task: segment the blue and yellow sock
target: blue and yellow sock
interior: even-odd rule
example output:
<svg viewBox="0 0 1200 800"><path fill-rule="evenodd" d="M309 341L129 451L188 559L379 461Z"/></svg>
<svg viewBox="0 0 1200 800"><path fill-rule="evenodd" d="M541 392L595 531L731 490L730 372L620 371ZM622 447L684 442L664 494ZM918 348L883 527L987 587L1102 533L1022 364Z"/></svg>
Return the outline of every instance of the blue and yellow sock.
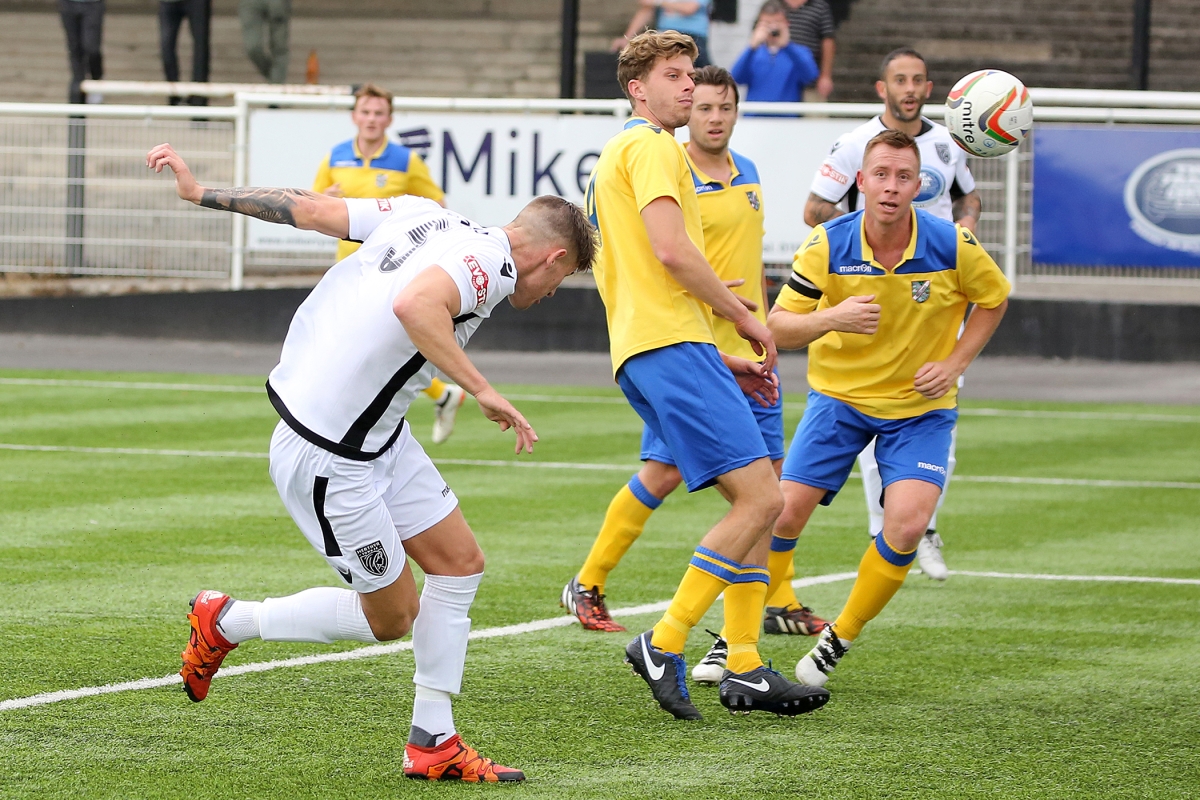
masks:
<svg viewBox="0 0 1200 800"><path fill-rule="evenodd" d="M626 486L621 488L610 503L603 524L588 556L578 575L579 583L586 588L597 587L603 593L607 576L618 563L635 540L640 536L649 517L661 505L662 500L650 493L635 474Z"/></svg>
<svg viewBox="0 0 1200 800"><path fill-rule="evenodd" d="M846 604L833 625L835 633L842 639L851 640L856 639L863 627L883 609L903 583L916 554L916 549L906 552L899 552L890 546L881 531L868 547L860 563L857 577Z"/></svg>
<svg viewBox="0 0 1200 800"><path fill-rule="evenodd" d="M697 548L667 612L654 627L651 644L655 647L666 652L682 654L688 634L708 610L719 594L736 580L741 564L702 546Z"/></svg>
<svg viewBox="0 0 1200 800"><path fill-rule="evenodd" d="M764 665L757 648L769 581L768 569L764 566L743 564L732 584L725 591L724 600L725 625L723 633L728 645L727 669L736 673L745 673Z"/></svg>
<svg viewBox="0 0 1200 800"><path fill-rule="evenodd" d="M767 566L771 577L768 592L767 606L787 608L800 605L791 582L795 575L794 560L794 550L798 540L772 536Z"/></svg>
<svg viewBox="0 0 1200 800"><path fill-rule="evenodd" d="M429 387L423 390L423 393L432 400L436 402L440 400L446 391L446 383L438 378L434 377Z"/></svg>

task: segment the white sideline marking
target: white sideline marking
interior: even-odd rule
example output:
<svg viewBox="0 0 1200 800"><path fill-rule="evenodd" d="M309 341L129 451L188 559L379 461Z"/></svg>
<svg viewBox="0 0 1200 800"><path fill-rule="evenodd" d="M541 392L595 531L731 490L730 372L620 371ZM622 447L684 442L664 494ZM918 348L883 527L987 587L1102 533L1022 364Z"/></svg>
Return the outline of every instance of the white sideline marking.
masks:
<svg viewBox="0 0 1200 800"><path fill-rule="evenodd" d="M961 482L1091 487L1096 488L1148 488L1200 490L1200 482L1144 481L1007 476L971 476L955 473L953 480ZM62 452L93 454L140 455L159 456L266 459L267 453L232 451L201 451L164 449L61 446L0 443L0 451ZM433 458L436 465L579 470L636 472L641 466L604 463L519 461L445 458ZM861 478L861 473L852 472L850 478Z"/></svg>
<svg viewBox="0 0 1200 800"><path fill-rule="evenodd" d="M1173 578L1138 576L1100 576L1064 575L1029 573L1008 573L984 571L967 571L951 570L949 574L969 577L1079 582L1155 583L1160 584L1193 585L1200 586L1200 579Z"/></svg>
<svg viewBox="0 0 1200 800"><path fill-rule="evenodd" d="M371 645L347 651L244 664L223 668L214 679L286 668L364 659L412 650L411 640L389 644ZM64 701L124 692L167 687L181 683L181 676L176 674L158 678L149 678L70 690L63 690L0 701L0 712L56 703ZM1092 576L964 571L952 570L951 575L988 578L1094 582L1145 583L1185 585L1200 585L1200 579L1187 579L1146 576ZM569 626L577 622L573 616L562 615L518 624L481 629L470 633L469 640L481 640L505 637ZM797 588L826 584L855 579L857 572L840 572L792 580L792 585ZM670 600L611 610L612 617L625 617L663 612L669 607Z"/></svg>
<svg viewBox="0 0 1200 800"><path fill-rule="evenodd" d="M222 668L215 678L229 677L286 668L369 658L411 650L411 641L373 645L347 651L244 664ZM0 712L107 694L158 688L179 684L183 681L178 674L157 678L145 678L126 682L52 692L0 701ZM469 640L480 640L518 635L568 626L577 622L573 616L562 615L529 622L472 631L469 635ZM625 617L666 611L671 601L663 601L611 610L613 617ZM853 579L857 574L853 572L844 572L797 579L791 583L798 588Z"/></svg>
<svg viewBox="0 0 1200 800"><path fill-rule="evenodd" d="M0 378L0 385L46 386L210 392L227 393L265 393L265 387L238 385L169 383L59 379L15 378ZM1103 412L1001 409L997 408L959 408L959 415L1001 417L1121 421L1200 423L1200 416L1126 412ZM627 405L624 397L610 396L524 394L506 394L507 399L528 402L543 402L577 404L606 404ZM784 409L803 410L806 404L802 402L785 402Z"/></svg>

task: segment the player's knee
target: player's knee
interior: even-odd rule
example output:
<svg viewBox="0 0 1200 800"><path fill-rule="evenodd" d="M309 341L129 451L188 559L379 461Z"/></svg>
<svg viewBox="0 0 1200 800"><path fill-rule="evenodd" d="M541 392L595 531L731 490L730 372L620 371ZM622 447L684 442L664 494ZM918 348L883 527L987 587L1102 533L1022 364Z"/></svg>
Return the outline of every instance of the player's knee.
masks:
<svg viewBox="0 0 1200 800"><path fill-rule="evenodd" d="M398 640L409 633L419 611L419 600L414 599L413 603L405 603L388 610L386 614L378 615L374 618L368 617L368 622L376 639L382 642Z"/></svg>
<svg viewBox="0 0 1200 800"><path fill-rule="evenodd" d="M483 573L485 566L485 558L481 549L476 546L473 551L463 555L461 565L461 575L474 575Z"/></svg>
<svg viewBox="0 0 1200 800"><path fill-rule="evenodd" d="M660 500L672 493L682 482L681 474L676 467L663 464L658 464L651 466L654 462L647 462L647 467L639 472L639 478L646 490Z"/></svg>
<svg viewBox="0 0 1200 800"><path fill-rule="evenodd" d="M806 521L806 517L799 508L792 504L785 504L776 520L774 530L776 535L786 538L796 538L801 534Z"/></svg>

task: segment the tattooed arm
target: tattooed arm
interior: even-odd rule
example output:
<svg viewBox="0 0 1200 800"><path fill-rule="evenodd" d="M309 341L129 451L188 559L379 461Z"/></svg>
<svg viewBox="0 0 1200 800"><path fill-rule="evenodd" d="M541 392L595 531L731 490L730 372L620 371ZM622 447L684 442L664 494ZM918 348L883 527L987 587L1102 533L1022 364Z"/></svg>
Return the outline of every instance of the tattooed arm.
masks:
<svg viewBox="0 0 1200 800"><path fill-rule="evenodd" d="M952 213L954 221L970 231L975 232L981 212L981 199L977 189L952 199Z"/></svg>
<svg viewBox="0 0 1200 800"><path fill-rule="evenodd" d="M831 203L815 194L810 193L804 209L804 223L812 227L845 214L835 203Z"/></svg>
<svg viewBox="0 0 1200 800"><path fill-rule="evenodd" d="M200 186L181 157L166 143L151 150L147 157L147 165L159 173L165 167L169 167L175 175L177 193L181 198L203 207L231 211L271 222L319 232L342 239L349 235L349 214L344 200L301 189L263 188L244 188L212 189Z"/></svg>

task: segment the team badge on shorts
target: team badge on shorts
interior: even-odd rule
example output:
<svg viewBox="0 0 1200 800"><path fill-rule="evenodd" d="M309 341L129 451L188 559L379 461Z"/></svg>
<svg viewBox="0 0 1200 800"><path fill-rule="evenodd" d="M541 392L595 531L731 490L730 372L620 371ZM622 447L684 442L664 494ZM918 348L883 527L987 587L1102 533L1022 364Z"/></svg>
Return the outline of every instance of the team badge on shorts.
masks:
<svg viewBox="0 0 1200 800"><path fill-rule="evenodd" d="M761 206L760 200L756 191L748 190L746 193L749 203L754 211L759 211Z"/></svg>
<svg viewBox="0 0 1200 800"><path fill-rule="evenodd" d="M942 162L948 166L951 162L951 153L949 144L945 143L935 143L935 148L938 155Z"/></svg>
<svg viewBox="0 0 1200 800"><path fill-rule="evenodd" d="M911 285L912 299L918 303L923 303L928 300L931 292L931 280L925 280L923 281L912 281Z"/></svg>
<svg viewBox="0 0 1200 800"><path fill-rule="evenodd" d="M377 541L356 549L355 553L366 571L373 576L380 577L387 573L388 559L381 541Z"/></svg>

